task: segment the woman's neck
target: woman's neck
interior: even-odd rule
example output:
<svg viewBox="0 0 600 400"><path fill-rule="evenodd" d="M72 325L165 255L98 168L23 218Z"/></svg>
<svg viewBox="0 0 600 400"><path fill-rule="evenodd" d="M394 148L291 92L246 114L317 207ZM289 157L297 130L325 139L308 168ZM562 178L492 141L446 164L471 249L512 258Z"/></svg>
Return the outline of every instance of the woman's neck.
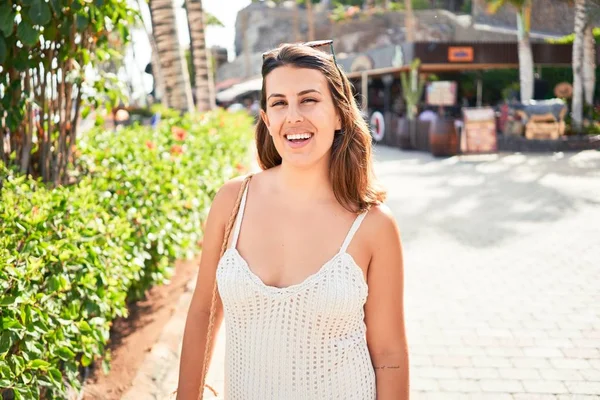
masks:
<svg viewBox="0 0 600 400"><path fill-rule="evenodd" d="M317 201L325 199L330 199L333 195L333 191L329 174L329 162L323 162L307 168L300 168L283 163L280 167L278 173L277 185L284 194L285 197L296 202L309 201Z"/></svg>

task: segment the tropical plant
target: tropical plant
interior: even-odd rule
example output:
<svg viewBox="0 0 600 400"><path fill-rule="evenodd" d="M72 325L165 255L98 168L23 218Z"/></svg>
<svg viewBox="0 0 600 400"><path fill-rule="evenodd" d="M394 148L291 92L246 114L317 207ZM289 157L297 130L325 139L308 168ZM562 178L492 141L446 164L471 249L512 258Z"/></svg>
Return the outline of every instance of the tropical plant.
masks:
<svg viewBox="0 0 600 400"><path fill-rule="evenodd" d="M152 28L152 35L156 44L157 52L157 56L160 66L160 72L163 78L166 101L169 107L182 111L190 111L194 109L194 105L188 70L184 59L184 55L178 38L176 17L175 10L173 6L173 0L149 0L149 4Z"/></svg>
<svg viewBox="0 0 600 400"><path fill-rule="evenodd" d="M0 398L7 400L68 399L69 388L80 389L81 372L96 361L109 369L110 352L107 346L112 320L127 316L129 303L141 297L150 286L166 281L172 273L174 261L197 253L202 237L202 229L211 200L224 181L245 172L249 159L248 149L252 139L252 119L244 113L231 114L222 110L179 117L178 111L160 110L165 117L156 130L140 126L127 127L117 132L97 129L81 134L77 167L84 177L74 184L50 189L36 180L17 174L0 163Z"/></svg>
<svg viewBox="0 0 600 400"><path fill-rule="evenodd" d="M592 6L600 3L596 0L575 0L575 7L573 49L572 57L573 69L573 82L572 111L571 118L573 130L579 133L583 127L583 120L584 102L588 107L593 105L593 101L596 79L596 59L595 50L596 46L593 29L592 18Z"/></svg>
<svg viewBox="0 0 600 400"><path fill-rule="evenodd" d="M416 59L411 63L409 72L401 72L401 81L403 96L407 106L407 118L410 120L414 120L417 113L417 106L422 96L425 82L423 79L419 79L419 72L420 60Z"/></svg>
<svg viewBox="0 0 600 400"><path fill-rule="evenodd" d="M216 107L214 82L208 55L208 50L206 47L205 32L206 20L207 16L203 8L202 0L185 0L190 38L190 49L192 64L192 73L194 77L194 89L196 109L200 112L207 111Z"/></svg>
<svg viewBox="0 0 600 400"><path fill-rule="evenodd" d="M495 13L502 7L509 5L515 8L517 20L518 52L519 60L520 82L520 88L521 102L527 102L531 100L533 96L534 76L534 68L530 37L531 15L532 9L532 0L486 0L488 4L488 9L491 13Z"/></svg>
<svg viewBox="0 0 600 400"><path fill-rule="evenodd" d="M16 165L21 173L29 173L55 185L68 181L68 168L73 160L78 131L78 119L88 113L90 105L96 107L107 100L114 105L120 98L120 86L115 75L104 72L94 67L113 58L119 58L120 54L110 47L115 43L123 44L129 40L129 29L136 19L136 11L125 2L117 0L71 1L63 0L14 0L0 2L0 144L0 161L7 165ZM95 74L85 73L95 70Z"/></svg>
<svg viewBox="0 0 600 400"><path fill-rule="evenodd" d="M412 7L412 0L404 0L405 10L405 22L406 38L407 42L414 42L415 38L415 20Z"/></svg>

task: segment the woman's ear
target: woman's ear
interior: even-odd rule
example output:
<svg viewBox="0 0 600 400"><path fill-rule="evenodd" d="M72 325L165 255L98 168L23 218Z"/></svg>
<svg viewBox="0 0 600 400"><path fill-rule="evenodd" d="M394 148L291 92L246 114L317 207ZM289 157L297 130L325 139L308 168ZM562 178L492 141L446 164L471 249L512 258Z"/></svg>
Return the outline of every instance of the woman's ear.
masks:
<svg viewBox="0 0 600 400"><path fill-rule="evenodd" d="M265 111L261 109L260 112L260 116L262 120L266 126L268 129L270 125L268 117Z"/></svg>
<svg viewBox="0 0 600 400"><path fill-rule="evenodd" d="M341 118L338 114L336 121L335 130L337 131L342 129L342 125Z"/></svg>

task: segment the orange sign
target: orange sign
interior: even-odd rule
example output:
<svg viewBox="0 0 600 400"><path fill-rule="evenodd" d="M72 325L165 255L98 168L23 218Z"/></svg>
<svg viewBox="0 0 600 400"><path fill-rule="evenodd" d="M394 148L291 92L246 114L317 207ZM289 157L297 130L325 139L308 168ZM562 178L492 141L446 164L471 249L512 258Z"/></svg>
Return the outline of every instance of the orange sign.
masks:
<svg viewBox="0 0 600 400"><path fill-rule="evenodd" d="M472 47L448 47L448 58L449 62L472 62L474 59L474 51Z"/></svg>

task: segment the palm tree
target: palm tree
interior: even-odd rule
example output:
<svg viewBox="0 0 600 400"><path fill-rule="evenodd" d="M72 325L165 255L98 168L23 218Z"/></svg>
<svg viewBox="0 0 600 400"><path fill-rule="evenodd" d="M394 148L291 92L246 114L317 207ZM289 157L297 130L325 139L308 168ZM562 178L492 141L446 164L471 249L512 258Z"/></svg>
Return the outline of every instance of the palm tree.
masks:
<svg viewBox="0 0 600 400"><path fill-rule="evenodd" d="M314 18L314 16L312 6L312 0L305 0L306 9L307 13L308 31L308 40L311 41L315 40Z"/></svg>
<svg viewBox="0 0 600 400"><path fill-rule="evenodd" d="M594 102L594 94L596 87L596 44L593 32L593 26L589 21L584 32L583 71L583 81L585 101L587 105L593 106Z"/></svg>
<svg viewBox="0 0 600 400"><path fill-rule="evenodd" d="M300 18L298 5L295 1L294 3L293 14L293 42L297 42L301 41L300 28Z"/></svg>
<svg viewBox="0 0 600 400"><path fill-rule="evenodd" d="M158 52L158 57L160 65L160 71L163 75L165 90L165 95L168 105L173 108L183 111L191 111L193 108L193 99L189 80L189 76L181 47L178 39L176 17L173 0L150 0L149 4L152 26L152 30Z"/></svg>
<svg viewBox="0 0 600 400"><path fill-rule="evenodd" d="M194 89L196 107L197 111L202 112L215 108L216 107L214 82L206 46L205 35L206 16L203 9L202 0L185 0L185 5L187 13L188 25L190 40L190 50L192 62L192 72L194 76Z"/></svg>
<svg viewBox="0 0 600 400"><path fill-rule="evenodd" d="M486 0L489 6L489 10L494 13L502 7L508 4L512 6L516 9L517 18L518 40L519 69L520 73L520 86L521 102L527 102L532 99L533 95L534 73L534 68L530 37L530 26L532 6L532 0Z"/></svg>
<svg viewBox="0 0 600 400"><path fill-rule="evenodd" d="M586 0L575 0L574 35L574 40L572 50L573 88L571 111L572 123L572 127L576 132L580 132L582 127L583 111L583 61L584 39L585 28L587 20L585 13L586 9Z"/></svg>
<svg viewBox="0 0 600 400"><path fill-rule="evenodd" d="M415 38L414 22L415 22L412 6L412 0L405 0L405 20L406 38L407 42L414 42Z"/></svg>
<svg viewBox="0 0 600 400"><path fill-rule="evenodd" d="M581 131L583 119L583 104L593 105L593 99L595 88L595 71L596 67L595 58L595 41L593 33L593 25L590 16L590 8L592 4L590 0L575 0L573 53L572 57L573 81L573 90L571 112L573 129L577 132Z"/></svg>

